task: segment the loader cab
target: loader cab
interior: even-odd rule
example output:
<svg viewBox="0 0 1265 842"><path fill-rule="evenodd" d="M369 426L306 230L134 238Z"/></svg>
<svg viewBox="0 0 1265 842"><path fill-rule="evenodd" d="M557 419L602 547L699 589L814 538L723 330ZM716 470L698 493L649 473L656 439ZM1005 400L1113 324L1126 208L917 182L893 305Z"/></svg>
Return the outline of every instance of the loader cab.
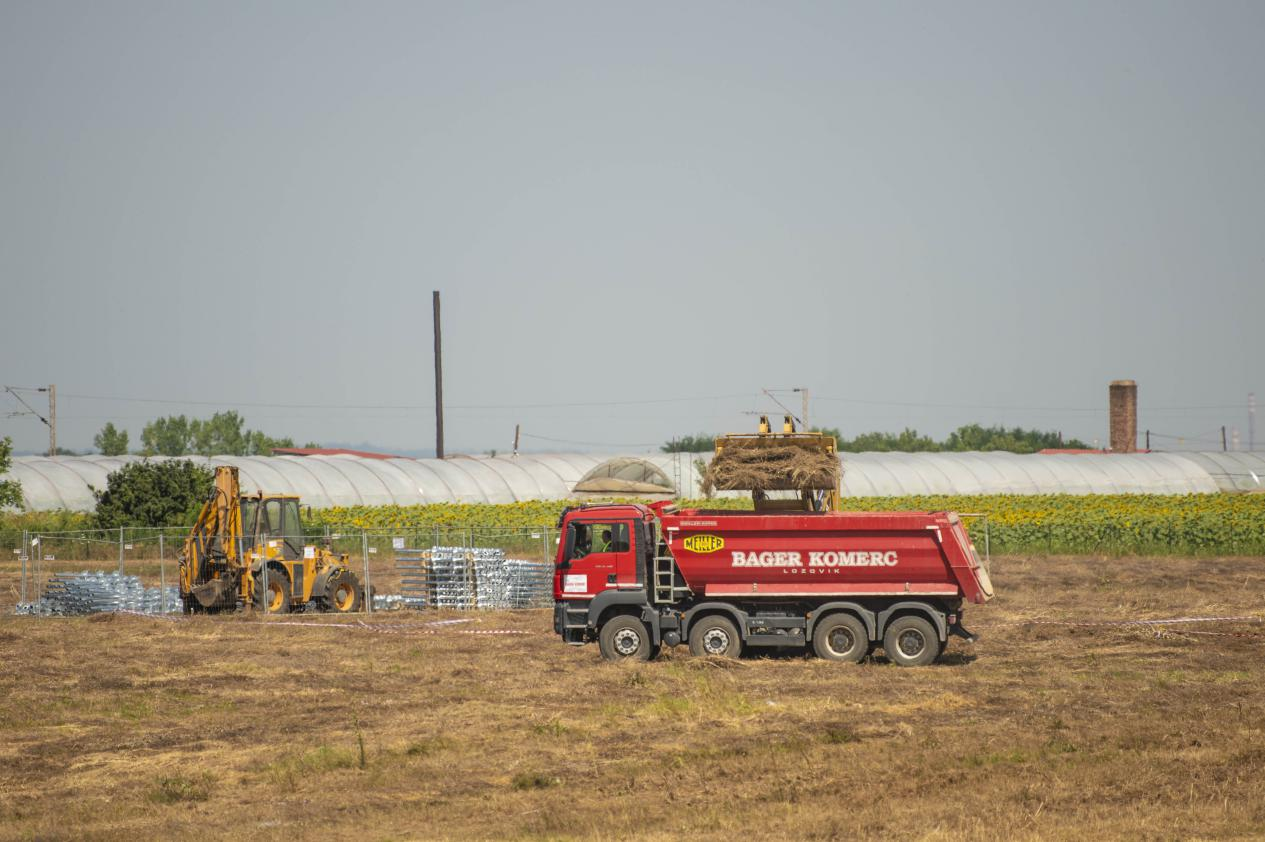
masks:
<svg viewBox="0 0 1265 842"><path fill-rule="evenodd" d="M256 547L274 550L279 557L288 560L296 560L303 556L304 541L298 497L254 496L241 498L241 514L242 530L250 549Z"/></svg>
<svg viewBox="0 0 1265 842"><path fill-rule="evenodd" d="M636 513L627 507L611 507L578 512L577 516L566 519L558 553L555 591L565 598L581 598L593 596L609 588L638 587L640 578L637 551L645 542L638 539L638 530L645 528Z"/></svg>

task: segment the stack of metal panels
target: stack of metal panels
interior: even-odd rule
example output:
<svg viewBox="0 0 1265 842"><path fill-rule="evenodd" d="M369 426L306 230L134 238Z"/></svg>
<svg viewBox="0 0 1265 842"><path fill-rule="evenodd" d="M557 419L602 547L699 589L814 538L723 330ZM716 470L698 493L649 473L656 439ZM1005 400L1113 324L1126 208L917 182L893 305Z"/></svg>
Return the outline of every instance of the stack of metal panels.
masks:
<svg viewBox="0 0 1265 842"><path fill-rule="evenodd" d="M436 546L431 549L430 570L430 579L433 596L432 607L439 608L468 609L475 606L474 551L463 547L444 547Z"/></svg>
<svg viewBox="0 0 1265 842"><path fill-rule="evenodd" d="M379 596L375 602L375 609L407 607L412 608L487 609L530 608L546 606L552 601L553 564L549 563L507 558L503 549L432 546L429 550L403 550L396 553L396 567L401 575L401 591L398 597Z"/></svg>
<svg viewBox="0 0 1265 842"><path fill-rule="evenodd" d="M401 578L400 597L404 607L419 609L433 607L433 589L431 585L429 567L431 556L431 551L405 550L396 552L395 562Z"/></svg>
<svg viewBox="0 0 1265 842"><path fill-rule="evenodd" d="M145 588L138 577L99 572L59 573L54 575L40 601L28 607L27 613L71 615L124 611L152 614L164 613L164 592L162 588ZM167 587L165 595L165 608L168 614L182 609L177 587Z"/></svg>
<svg viewBox="0 0 1265 842"><path fill-rule="evenodd" d="M515 609L548 606L553 600L553 578L554 566L549 563L518 559L506 559L504 563L507 577L506 600L505 607Z"/></svg>
<svg viewBox="0 0 1265 842"><path fill-rule="evenodd" d="M476 549L472 551L475 577L475 587L474 598L476 606L480 608L495 609L508 607L507 594L509 582L504 551L497 549Z"/></svg>

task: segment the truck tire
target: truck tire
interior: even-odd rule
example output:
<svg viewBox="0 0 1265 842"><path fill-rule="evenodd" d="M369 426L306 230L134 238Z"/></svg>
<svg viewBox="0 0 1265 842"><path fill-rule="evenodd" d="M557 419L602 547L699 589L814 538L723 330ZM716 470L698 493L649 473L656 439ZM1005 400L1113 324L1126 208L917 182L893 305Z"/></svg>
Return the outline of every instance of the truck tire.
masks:
<svg viewBox="0 0 1265 842"><path fill-rule="evenodd" d="M342 570L330 576L327 580L323 597L323 607L328 611L341 614L358 612L362 609L364 600L363 591L357 578L354 574L346 570Z"/></svg>
<svg viewBox="0 0 1265 842"><path fill-rule="evenodd" d="M885 631L883 640L884 650L890 662L901 666L925 666L935 661L941 650L941 643L933 625L923 617L915 615L906 615L897 618L890 623Z"/></svg>
<svg viewBox="0 0 1265 842"><path fill-rule="evenodd" d="M651 636L649 630L641 620L629 615L617 615L609 619L602 627L599 634L599 648L603 657L609 661L631 660L646 661L651 657Z"/></svg>
<svg viewBox="0 0 1265 842"><path fill-rule="evenodd" d="M288 577L283 570L270 567L267 571L267 588L264 587L264 577L262 573L255 577L255 584L254 603L256 608L271 614L288 613L291 609L291 589Z"/></svg>
<svg viewBox="0 0 1265 842"><path fill-rule="evenodd" d="M834 613L817 622L813 634L813 648L818 657L826 660L850 663L858 663L865 658L869 650L868 633L864 624L856 616L846 613Z"/></svg>
<svg viewBox="0 0 1265 842"><path fill-rule="evenodd" d="M723 615L711 615L696 621L692 624L689 635L689 645L691 653L696 656L739 657L742 649L742 642L734 623Z"/></svg>

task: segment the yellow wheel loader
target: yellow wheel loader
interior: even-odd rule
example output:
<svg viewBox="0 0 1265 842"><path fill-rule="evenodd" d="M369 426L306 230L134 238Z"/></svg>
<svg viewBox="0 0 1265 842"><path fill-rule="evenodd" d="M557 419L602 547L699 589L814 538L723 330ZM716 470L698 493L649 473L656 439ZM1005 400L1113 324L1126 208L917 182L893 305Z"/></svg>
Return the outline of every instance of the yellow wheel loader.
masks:
<svg viewBox="0 0 1265 842"><path fill-rule="evenodd" d="M186 613L232 610L247 604L274 613L312 609L342 613L356 612L362 609L365 596L360 580L349 567L347 554L335 555L325 548L304 544L299 497L267 494L241 495L237 467L217 466L213 487L180 553L179 572L180 591Z"/></svg>

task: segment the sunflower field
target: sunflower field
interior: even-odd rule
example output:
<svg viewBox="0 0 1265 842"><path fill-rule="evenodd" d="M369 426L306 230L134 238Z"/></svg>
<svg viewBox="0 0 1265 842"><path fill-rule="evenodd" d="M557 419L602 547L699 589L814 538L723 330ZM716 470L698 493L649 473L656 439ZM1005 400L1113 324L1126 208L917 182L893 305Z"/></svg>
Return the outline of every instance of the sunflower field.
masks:
<svg viewBox="0 0 1265 842"><path fill-rule="evenodd" d="M1203 495L1010 495L843 498L844 509L856 511L955 511L963 514L986 515L988 540L992 553L1111 554L1265 554L1265 494L1213 494ZM533 501L509 504L436 504L420 506L342 507L314 511L309 526L349 529L523 529L554 526L563 508L575 501ZM750 500L740 498L679 501L682 507L750 509ZM986 530L984 517L964 519L981 550Z"/></svg>

